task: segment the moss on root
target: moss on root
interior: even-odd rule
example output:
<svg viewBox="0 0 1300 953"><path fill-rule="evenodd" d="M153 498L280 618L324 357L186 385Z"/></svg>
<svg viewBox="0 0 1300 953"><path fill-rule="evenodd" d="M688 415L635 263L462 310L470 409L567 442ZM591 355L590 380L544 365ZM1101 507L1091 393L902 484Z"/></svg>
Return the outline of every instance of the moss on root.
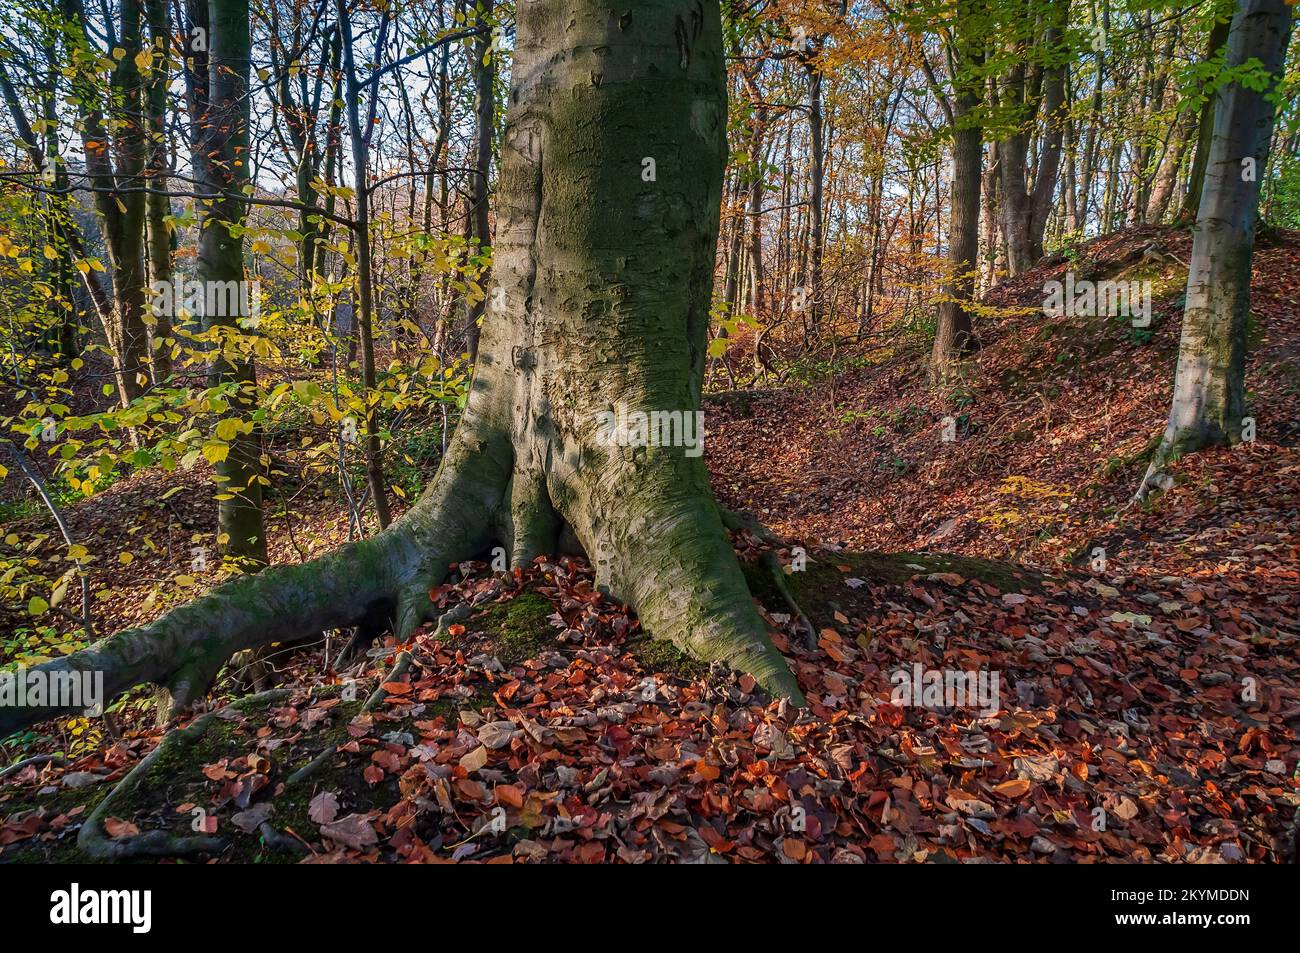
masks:
<svg viewBox="0 0 1300 953"><path fill-rule="evenodd" d="M1003 592L1041 592L1042 576L1035 572L1009 563L964 556L923 553L866 553L817 553L804 570L787 574L786 579L796 600L817 626L833 624L834 612L859 607L868 609L878 602L878 589L882 587L900 587L913 580L923 581L932 573L951 573L989 585ZM743 567L752 593L772 612L784 613L788 610L766 567L756 563L745 563ZM867 584L853 589L846 581L855 578Z"/></svg>
<svg viewBox="0 0 1300 953"><path fill-rule="evenodd" d="M256 746L255 728L265 723L266 708L245 710L247 725L215 718L193 743L162 752L135 788L125 793L112 810L113 815L135 822L142 830L161 829L182 837L191 834L192 814L175 812L176 805L188 803L206 807L212 802L213 784L202 774L203 767L226 758L233 762L247 756ZM270 801L275 808L269 822L280 832L289 827L310 840L316 829L306 814L312 797L323 789L337 793L344 804L361 796L366 801L384 800L385 794L378 790L357 792L356 788L368 789L355 762L340 753L339 760L349 760L348 766L339 768L331 758L299 783L290 784ZM270 790L325 751L348 742L348 724L364 704L360 699L331 708L329 722L305 734L297 744L271 752ZM221 859L228 861L260 863L296 862L302 855L268 847L258 833L242 833L229 820L240 809L229 803L215 812L220 822L219 834L230 842ZM87 856L77 849L75 825L54 841L43 841L38 837L0 849L0 863L87 862ZM85 805L77 820L84 821L117 782L37 798L33 804L0 804L0 815L13 815L33 806L52 816ZM256 804L268 796L264 790L253 800Z"/></svg>

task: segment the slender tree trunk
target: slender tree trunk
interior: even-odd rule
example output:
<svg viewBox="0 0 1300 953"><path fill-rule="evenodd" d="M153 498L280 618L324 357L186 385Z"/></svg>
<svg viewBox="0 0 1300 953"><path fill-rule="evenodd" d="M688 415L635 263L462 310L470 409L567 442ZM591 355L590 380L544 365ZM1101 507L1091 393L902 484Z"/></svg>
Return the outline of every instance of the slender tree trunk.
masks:
<svg viewBox="0 0 1300 953"><path fill-rule="evenodd" d="M1153 183L1145 214L1145 221L1157 223L1163 219L1177 185L1178 174L1183 165L1188 146L1196 132L1197 118L1195 112L1189 111L1179 117L1170 133L1171 141Z"/></svg>
<svg viewBox="0 0 1300 953"><path fill-rule="evenodd" d="M1213 140L1215 124L1215 113L1218 97L1212 94L1207 96L1200 112L1196 148L1184 198L1178 217L1184 221L1192 221L1197 217ZM1213 62L1228 41L1232 18L1227 11L1220 9L1221 19L1216 20L1211 30L1205 52L1205 62Z"/></svg>
<svg viewBox="0 0 1300 953"><path fill-rule="evenodd" d="M170 17L167 0L146 0L146 12L154 59L146 90L147 147L146 180L153 191L146 196L146 223L150 284L154 290L167 287L172 281L172 236L166 220L171 213L169 196L157 193L166 191L169 153L166 129L167 89L170 78L169 62L171 54ZM154 308L151 335L151 354L154 385L161 385L171 374L172 327L169 310Z"/></svg>
<svg viewBox="0 0 1300 953"><path fill-rule="evenodd" d="M1213 133L1194 236L1173 400L1165 433L1139 490L1139 496L1145 496L1170 460L1209 445L1235 443L1242 439L1246 412L1244 381L1252 263L1262 172L1266 169L1275 115L1271 94L1281 76L1291 28L1291 8L1284 0L1240 0L1228 38L1226 66L1231 70L1255 56L1273 78L1267 90L1252 89L1235 80L1217 90Z"/></svg>
<svg viewBox="0 0 1300 953"><path fill-rule="evenodd" d="M261 431L251 421L256 408L256 371L252 360L227 342L228 335L248 333L239 325L254 305L255 290L250 290L244 271L242 230L248 206L237 198L249 181L248 158L250 112L248 90L250 67L249 0L209 0L208 101L202 125L204 138L200 149L205 159L200 172L204 192L217 197L199 202L203 223L199 240L197 274L205 292L204 327L214 335L210 385L237 384L239 388L230 402L233 417L241 421L240 430L228 442L228 454L214 465L219 492L218 513L219 544L224 554L245 571L260 569L268 561L262 507ZM218 293L218 289L241 289L236 293Z"/></svg>
<svg viewBox="0 0 1300 953"><path fill-rule="evenodd" d="M825 171L824 121L822 95L824 77L819 64L810 63L806 65L809 87L810 179L808 246L807 294L809 326L814 339L819 335L823 311L823 240L824 218L823 202Z"/></svg>
<svg viewBox="0 0 1300 953"><path fill-rule="evenodd" d="M979 224L983 159L982 130L974 113L979 104L983 80L971 74L983 60L982 46L971 37L962 35L957 53L958 74L954 79L956 94L952 104L953 152L953 179L951 189L947 266L948 273L942 289L930 366L931 380L940 384L949 377L955 362L974 348L969 303L973 300L979 247ZM1000 160L1006 160L999 149Z"/></svg>
<svg viewBox="0 0 1300 953"><path fill-rule="evenodd" d="M81 352L75 323L76 311L72 287L77 273L74 263L86 255L79 227L72 213L67 169L59 153L58 125L54 97L55 86L52 77L44 103L45 133L43 139L38 137L29 121L4 65L0 61L0 90L19 138L25 146L33 168L41 170L56 191L48 199L47 220L60 255L57 266L57 284L62 290L64 315L60 322L60 350L69 359ZM88 269L82 277L108 342L116 341L113 303L101 284L97 272ZM51 77L55 74L55 52L52 46L45 51Z"/></svg>
<svg viewBox="0 0 1300 953"><path fill-rule="evenodd" d="M981 195L982 202L981 217L983 232L983 253L981 257L981 283L984 288L992 287L996 280L1000 230L999 199L999 178L1000 172L997 142L990 142L988 148L988 163L982 174Z"/></svg>
<svg viewBox="0 0 1300 953"><path fill-rule="evenodd" d="M737 168L730 178L730 186L726 192L727 198L725 204L729 213L722 229L725 249L723 267L724 282L723 291L723 300L728 316L735 316L740 289L744 233L742 221L744 213L740 210L741 188L741 173Z"/></svg>
<svg viewBox="0 0 1300 953"><path fill-rule="evenodd" d="M1081 229L1086 231L1092 207L1092 194L1098 160L1102 121L1101 113L1107 65L1104 41L1110 30L1109 9L1108 0L1101 0L1100 21L1102 42L1097 51L1093 91L1089 108L1082 164L1080 209ZM1099 230L1105 231L1104 223Z"/></svg>
<svg viewBox="0 0 1300 953"><path fill-rule="evenodd" d="M101 93L80 73L72 82L81 114L80 131L87 175L95 191L94 196L113 278L114 300L113 320L105 327L114 353L120 403L124 407L143 393L149 379L148 333L144 318L147 305L144 253L145 195L141 190L114 194L120 187L135 187L144 172L143 84L135 58L141 49L142 10L138 0L121 0L120 46L124 53L111 73L110 85L112 91L107 114L100 104ZM67 43L89 56L90 44L86 36L87 21L82 0L61 0L64 15L74 27L67 35Z"/></svg>
<svg viewBox="0 0 1300 953"><path fill-rule="evenodd" d="M470 237L481 251L493 246L489 214L489 180L495 124L495 90L497 63L490 34L484 34L476 38L473 48L473 73L475 84L475 130L469 202ZM480 336L480 322L486 308L486 300L481 300L467 308L466 341L471 363L477 358ZM485 25L493 10L494 0L477 0L478 24ZM487 267L480 277L480 285L486 289L491 281L491 268Z"/></svg>
<svg viewBox="0 0 1300 953"><path fill-rule="evenodd" d="M1027 244L1028 259L1036 263L1043 255L1044 235L1054 204L1060 170L1065 122L1065 94L1068 63L1063 57L1060 62L1049 65L1045 70L1042 107L1044 130L1030 199ZM1069 14L1069 0L1059 0L1051 5L1049 14L1053 19L1044 34L1044 46L1054 54L1059 55Z"/></svg>
<svg viewBox="0 0 1300 953"><path fill-rule="evenodd" d="M378 410L372 399L378 389L373 337L374 298L370 227L370 201L368 167L368 140L361 126L359 101L361 92L353 50L353 35L346 0L335 0L341 41L344 80L347 93L346 107L354 175L356 208L354 233L357 265L357 306L354 311L355 335L360 348L362 381L366 401L364 451L367 480L381 529L390 525L391 517L382 465L382 451L379 430Z"/></svg>
<svg viewBox="0 0 1300 953"><path fill-rule="evenodd" d="M1029 248L1030 238L1031 198L1026 189L1030 135L1027 125L1031 120L1024 115L1028 109L1026 86L1027 67L1022 50L1012 67L1001 96L1002 104L1014 111L1018 128L998 142L1003 233L1007 248L1008 270L1011 276L1019 275L1032 264Z"/></svg>

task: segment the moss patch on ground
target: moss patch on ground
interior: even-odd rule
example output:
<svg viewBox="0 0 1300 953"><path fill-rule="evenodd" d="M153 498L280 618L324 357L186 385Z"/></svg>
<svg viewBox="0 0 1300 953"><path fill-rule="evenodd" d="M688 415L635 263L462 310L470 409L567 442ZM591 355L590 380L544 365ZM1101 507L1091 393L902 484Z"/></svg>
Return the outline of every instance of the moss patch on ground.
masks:
<svg viewBox="0 0 1300 953"><path fill-rule="evenodd" d="M555 646L556 629L550 624L550 617L556 611L549 600L536 592L526 591L492 605L483 612L466 621L466 635L460 638L483 638L491 642L490 651L506 667L521 663Z"/></svg>
<svg viewBox="0 0 1300 953"><path fill-rule="evenodd" d="M951 573L989 585L1003 592L1041 592L1043 576L1037 572L1009 563L964 556L906 552L892 554L867 552L863 553L819 553L809 560L804 571L787 574L786 580L796 600L816 626L832 625L835 611L867 610L878 604L880 587L900 587L914 579L924 584L926 576L935 573ZM757 563L743 563L743 567L752 593L772 612L785 613L789 611L768 570ZM861 579L864 584L854 589L846 580Z"/></svg>
<svg viewBox="0 0 1300 953"><path fill-rule="evenodd" d="M266 708L245 710L247 724L215 717L193 743L173 747L159 755L133 790L125 793L111 811L116 816L134 821L142 831L161 829L182 837L192 834L190 813L176 813L175 806L187 803L209 808L215 786L202 773L204 766L228 759L234 764L256 749L256 730L265 723ZM275 809L269 820L278 831L291 828L310 840L316 829L307 814L310 801L319 791L328 790L339 796L341 808L367 809L396 801L396 780L370 788L363 779L357 763L346 754L327 760L306 778L271 797L276 787L319 755L349 741L348 724L361 711L365 695L329 709L329 721L305 732L297 742L270 752L270 785L252 799L253 805L269 798ZM32 803L0 804L0 815L12 815L37 806L48 818L85 804L74 824L52 841L37 837L8 846L0 852L0 863L87 862L75 844L78 827L118 781L34 798ZM261 863L296 862L301 855L268 847L257 832L245 834L231 823L231 817L241 809L231 803L214 810L219 822L218 834L230 843L221 856L226 861Z"/></svg>
<svg viewBox="0 0 1300 953"><path fill-rule="evenodd" d="M651 674L664 674L688 681L692 681L705 675L710 670L707 664L684 653L671 641L654 638L642 632L629 640L626 647L628 651L642 668Z"/></svg>

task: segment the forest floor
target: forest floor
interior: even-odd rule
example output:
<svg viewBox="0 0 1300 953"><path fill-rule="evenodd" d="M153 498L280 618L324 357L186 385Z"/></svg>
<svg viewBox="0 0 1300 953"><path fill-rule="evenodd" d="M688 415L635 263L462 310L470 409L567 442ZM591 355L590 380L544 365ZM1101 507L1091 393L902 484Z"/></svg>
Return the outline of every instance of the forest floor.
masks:
<svg viewBox="0 0 1300 953"><path fill-rule="evenodd" d="M595 594L586 564L569 558L498 576L470 563L438 595L465 618L376 651L351 682L326 666L321 645L284 654L285 694L269 703L219 711L188 750L165 750L121 787L116 786L160 741L139 702L118 713L115 738L90 725L31 737L9 758L63 750L67 763L32 765L0 780L0 862L76 859L78 831L101 802L106 842L125 848L137 832L212 833L227 844L194 857L238 861L475 861L910 862L1293 861L1297 847L1300 603L1300 233L1273 237L1256 251L1249 385L1257 440L1182 460L1172 489L1139 507L1129 503L1169 403L1189 242L1185 233L1145 228L1102 239L998 288L962 380L937 395L924 382L924 343L905 336L843 352L831 374L805 385L708 401L708 456L718 497L781 534L790 587L817 632L813 649L762 565L763 543L742 532L736 547L811 705L802 713L768 701L745 676L705 668L645 636L625 609ZM189 534L213 529L204 473L139 473L68 509L74 533L135 554L130 566L105 561L116 594L101 607L106 630L147 620L186 595L158 582L189 571ZM1044 316L1043 284L1069 267L1081 278L1153 279L1159 291L1149 331L1112 319ZM270 529L274 559L314 555L347 536L338 502L308 486ZM892 705L893 675L914 668L995 673L993 705ZM404 650L412 661L399 677L382 669ZM943 440L943 417L955 418L955 441ZM39 514L6 526L33 529Z"/></svg>

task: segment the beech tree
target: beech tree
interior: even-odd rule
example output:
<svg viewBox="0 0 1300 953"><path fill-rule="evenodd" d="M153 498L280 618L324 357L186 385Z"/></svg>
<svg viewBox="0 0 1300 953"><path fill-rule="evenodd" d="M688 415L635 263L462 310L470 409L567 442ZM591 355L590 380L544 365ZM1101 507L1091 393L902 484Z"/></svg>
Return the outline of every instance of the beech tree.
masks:
<svg viewBox="0 0 1300 953"><path fill-rule="evenodd" d="M1142 498L1162 480L1165 465L1179 456L1211 445L1239 443L1247 426L1244 380L1252 266L1262 173L1267 165L1275 114L1274 91L1281 75L1291 29L1291 10L1285 0L1241 0L1232 21L1227 48L1228 80L1217 90L1212 137L1195 229L1174 390L1167 426L1137 493Z"/></svg>
<svg viewBox="0 0 1300 953"><path fill-rule="evenodd" d="M576 546L594 563L598 584L637 609L645 629L702 659L723 661L751 674L772 693L802 705L804 697L754 605L710 489L703 457L685 446L624 446L601 428L604 413L699 411L725 158L726 93L719 6L716 0L649 0L630 8L593 0L540 0L519 6L515 58L501 165L494 279L469 400L437 477L418 503L384 532L303 564L278 566L227 583L159 619L42 666L51 671L102 670L109 695L148 682L167 689L173 710L201 698L224 662L236 651L299 638L382 614L402 639L431 615L430 592L453 564L502 544L515 565ZM0 734L59 713L55 709L0 708Z"/></svg>
<svg viewBox="0 0 1300 953"><path fill-rule="evenodd" d="M90 80L90 66L95 58L88 32L89 27L82 0L60 0L60 9L66 23L63 42L67 57L75 70L72 84L80 121L79 130L85 158L86 176L94 191L94 198L113 279L114 307L103 327L114 356L119 398L124 408L144 391L149 381L145 247L146 193L138 186L146 172L144 122L146 99L138 58L142 50L143 7L135 0L120 4L120 36L110 38L123 52L110 72L108 102Z"/></svg>
<svg viewBox="0 0 1300 953"><path fill-rule="evenodd" d="M948 236L947 269L939 298L935 336L931 353L930 374L935 381L943 381L951 373L953 363L974 349L973 327L970 308L974 295L979 243L979 219L983 159L982 142L981 89L984 82L980 70L985 60L987 23L975 4L959 0L940 34L950 74L953 96L945 95L923 48L919 52L927 81L946 118L952 141L952 176Z"/></svg>
<svg viewBox="0 0 1300 953"><path fill-rule="evenodd" d="M1009 271L1013 276L1022 272L1042 258L1044 235L1058 181L1064 129L1062 113L1065 100L1065 83L1071 49L1062 41L1069 15L1069 0L1053 0L1042 10L1030 7L1023 19L1015 21L1026 32L1012 48L1014 59L1004 86L1002 105L1012 111L1015 127L997 146ZM1043 137L1035 152L1036 168L1030 169L1032 135L1040 112L1043 120ZM1030 49L1041 62L1029 64Z"/></svg>
<svg viewBox="0 0 1300 953"><path fill-rule="evenodd" d="M195 152L202 159L197 171L206 197L200 204L202 219L198 253L198 276L211 287L246 287L241 226L247 213L242 191L249 180L248 153L250 41L248 0L210 0L208 7L209 30L207 103L197 131L202 138ZM246 563L246 568L258 568L267 561L262 499L261 442L253 425L232 438L227 455L215 463L215 477L221 492L218 506L219 540L225 553ZM227 343L219 330L209 378L213 386L231 385L229 403L235 413L250 414L255 403L252 392L257 371L252 360ZM203 321L206 330L223 329L236 334L254 293L241 292L229 297L209 295Z"/></svg>

